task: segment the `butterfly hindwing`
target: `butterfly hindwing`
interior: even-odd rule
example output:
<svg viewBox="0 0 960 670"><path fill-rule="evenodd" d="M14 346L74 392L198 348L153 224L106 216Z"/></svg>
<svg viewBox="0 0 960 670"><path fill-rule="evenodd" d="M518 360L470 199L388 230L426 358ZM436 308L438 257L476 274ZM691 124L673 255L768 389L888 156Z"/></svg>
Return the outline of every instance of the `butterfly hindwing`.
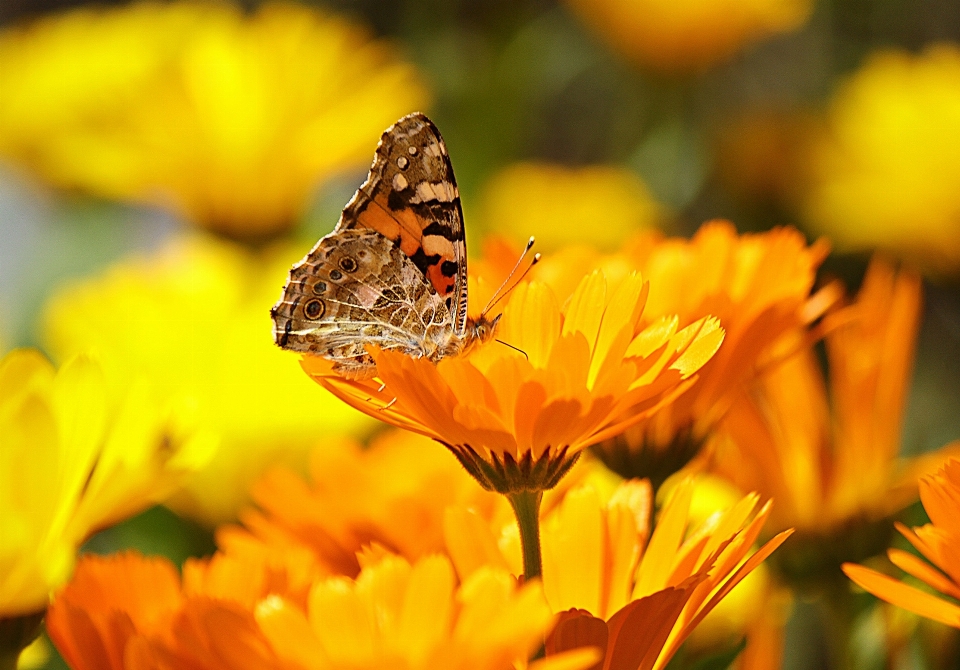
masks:
<svg viewBox="0 0 960 670"><path fill-rule="evenodd" d="M374 230L351 229L324 237L303 261L292 269L281 301L274 307L275 337L281 347L302 352L320 354L335 361L340 372L350 377L363 377L375 373L375 363L366 349L367 345L410 352L441 348L449 342L450 318L442 297L428 287L417 267L389 240Z"/></svg>
<svg viewBox="0 0 960 670"><path fill-rule="evenodd" d="M464 227L458 188L446 147L435 125L423 114L415 113L401 119L383 133L368 177L344 209L334 232L357 228L374 230L393 242L409 258L444 301L451 316L456 334L463 335L467 318L467 275Z"/></svg>

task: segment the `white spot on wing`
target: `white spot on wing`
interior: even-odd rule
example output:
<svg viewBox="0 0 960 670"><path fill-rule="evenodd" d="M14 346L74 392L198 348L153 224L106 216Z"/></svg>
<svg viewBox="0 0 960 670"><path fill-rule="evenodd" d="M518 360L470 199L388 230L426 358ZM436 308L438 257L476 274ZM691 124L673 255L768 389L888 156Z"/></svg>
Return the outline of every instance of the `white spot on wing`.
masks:
<svg viewBox="0 0 960 670"><path fill-rule="evenodd" d="M397 191L401 191L405 190L408 186L408 181L403 175L398 173L394 176L393 181L393 188Z"/></svg>
<svg viewBox="0 0 960 670"><path fill-rule="evenodd" d="M421 182L416 185L416 194L409 200L416 204L430 201L451 202L458 196L458 190L452 183L445 181L435 183L427 182Z"/></svg>

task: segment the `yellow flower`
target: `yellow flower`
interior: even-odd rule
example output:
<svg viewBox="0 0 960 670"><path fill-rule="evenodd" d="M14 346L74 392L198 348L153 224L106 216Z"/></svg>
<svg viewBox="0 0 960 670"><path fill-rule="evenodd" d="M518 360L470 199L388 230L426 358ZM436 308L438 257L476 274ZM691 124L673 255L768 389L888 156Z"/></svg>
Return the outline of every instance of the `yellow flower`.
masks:
<svg viewBox="0 0 960 670"><path fill-rule="evenodd" d="M828 233L842 249L881 248L909 258L936 272L960 269L960 191L955 187L960 180L960 49L956 45L937 45L916 56L901 52L876 53L837 93L829 114L829 132L812 152L810 169L812 182L806 197L806 217L815 229Z"/></svg>
<svg viewBox="0 0 960 670"><path fill-rule="evenodd" d="M541 642L552 617L537 583L518 588L509 574L488 569L459 586L448 560L437 555L412 563L391 555L366 565L356 580L337 578L314 581L305 599L290 599L278 572L219 554L209 561L191 561L185 566L182 581L169 561L128 553L107 557L88 555L80 562L75 579L54 601L48 617L49 635L71 667L93 670L115 670L113 659L123 659L123 668L189 667L204 670L259 668L270 670L362 670L366 668L500 670L521 666ZM540 670L577 670L591 666L596 653L580 652L558 662L539 662L530 667Z"/></svg>
<svg viewBox="0 0 960 670"><path fill-rule="evenodd" d="M747 45L775 34L796 29L804 23L811 12L812 4L809 0L680 0L567 0L569 4L586 24L593 28L613 47L629 59L645 67L670 73L697 71L729 58Z"/></svg>
<svg viewBox="0 0 960 670"><path fill-rule="evenodd" d="M276 299L277 281L297 252L285 248L257 253L200 235L174 240L151 257L136 256L118 263L100 276L68 286L56 293L45 307L44 331L47 347L62 359L75 351L95 348L100 354L108 380L120 388L139 379L155 388L155 392L185 423L220 439L220 449L209 465L186 481L186 490L172 503L176 508L209 523L233 517L246 498L249 486L269 462L299 462L318 439L359 429L364 419L309 383L290 358L271 341L269 315L264 307Z"/></svg>
<svg viewBox="0 0 960 670"><path fill-rule="evenodd" d="M538 249L549 251L570 243L583 242L592 244L602 249L612 250L633 232L660 224L666 214L637 174L622 168L601 165L574 169L557 165L534 163L520 163L501 170L486 185L480 207L479 218L491 230L511 237L522 231L523 236L536 236Z"/></svg>
<svg viewBox="0 0 960 670"><path fill-rule="evenodd" d="M606 652L605 667L662 669L703 618L790 534L783 532L750 556L753 545L769 513L769 503L757 511L758 496L747 496L725 511L711 516L695 529L688 528L693 483L689 480L681 483L663 509L653 534L649 534L651 491L648 481L631 480L623 484L604 502L594 488L586 486L572 490L542 524L544 592L552 610L560 615L559 623L548 638L546 647L548 655L592 643ZM476 512L452 508L446 528L450 552L459 575L467 576L487 565L516 567L519 550L514 536L498 536L490 524L478 523Z"/></svg>
<svg viewBox="0 0 960 670"><path fill-rule="evenodd" d="M449 668L459 670L504 670L523 663L540 646L553 618L536 581L517 589L515 580L507 572L489 569L479 570L458 587L450 560L440 556L428 556L412 565L400 557L388 557L364 569L356 580L335 577L313 588L305 611L278 598L263 602L257 611L257 619L281 659L299 667L361 670L387 667L402 669ZM556 667L590 668L596 655L582 653ZM544 670L555 666L548 660L533 665Z"/></svg>
<svg viewBox="0 0 960 670"><path fill-rule="evenodd" d="M726 332L723 346L698 372L699 381L675 401L602 446L598 452L605 462L622 476L651 478L655 488L692 458L727 409L736 391L796 344L810 322L816 318L839 296L835 287L828 287L811 297L816 271L828 251L824 242L808 246L799 231L785 227L764 233L739 235L730 223L718 221L705 224L692 239L667 238L651 233L637 237L619 253L603 257L579 248L546 257L535 269L536 277L554 286L563 301L582 267L601 266L614 283L634 269L641 271L650 284L650 292L640 325L653 327L668 320L681 329L697 322L705 313L717 317Z"/></svg>
<svg viewBox="0 0 960 670"><path fill-rule="evenodd" d="M951 457L936 473L922 477L919 484L921 501L932 523L910 530L898 523L898 529L933 566L929 565L910 553L902 550L890 549L887 554L892 562L913 577L953 600L949 601L862 566L848 563L843 566L844 572L856 583L877 597L920 615L960 629L960 607L954 601L960 599L960 460Z"/></svg>
<svg viewBox="0 0 960 670"><path fill-rule="evenodd" d="M184 475L208 458L211 445L200 438L185 438L176 423L159 411L142 384L133 386L122 398L110 399L99 363L85 355L69 359L57 372L37 351L16 349L0 361L0 536L0 619L44 610L50 591L62 585L69 578L79 546L93 533L160 501L175 488Z"/></svg>
<svg viewBox="0 0 960 670"><path fill-rule="evenodd" d="M473 350L469 355L442 359L438 364L390 351L374 351L378 371L376 379L359 381L338 377L325 358L304 356L302 367L326 388L351 405L389 423L431 437L446 445L483 487L505 493L551 489L575 461L580 450L617 433L669 401L718 349L724 333L714 318L704 318L681 330L676 320L662 319L646 328L640 327L648 286L636 273L625 279L616 290L608 293L603 273L597 272L584 277L563 309L551 289L539 283L520 284L510 295L496 337L512 346L492 342Z"/></svg>
<svg viewBox="0 0 960 670"><path fill-rule="evenodd" d="M0 40L0 153L26 164L57 185L81 189L96 195L168 206L191 222L239 237L263 237L291 227L302 215L317 184L337 171L364 166L369 157L369 140L398 117L424 104L426 91L410 65L398 61L386 43L372 40L364 29L331 14L297 4L269 3L250 13L227 3L176 2L168 4L139 3L109 10L84 9L45 18L33 24L8 30Z"/></svg>
<svg viewBox="0 0 960 670"><path fill-rule="evenodd" d="M813 350L805 349L770 371L749 394L737 401L725 419L717 451L717 469L745 490L754 489L778 501L773 520L776 528L795 526L801 539L807 537L823 552L840 552L845 537L907 506L916 496L916 477L944 457L932 454L914 459L898 458L904 404L912 366L921 299L919 278L906 270L898 273L881 261L871 263L856 301L835 316L836 323L825 339L830 372L829 393ZM838 542L824 543L823 536L836 536ZM871 544L861 535L860 544Z"/></svg>

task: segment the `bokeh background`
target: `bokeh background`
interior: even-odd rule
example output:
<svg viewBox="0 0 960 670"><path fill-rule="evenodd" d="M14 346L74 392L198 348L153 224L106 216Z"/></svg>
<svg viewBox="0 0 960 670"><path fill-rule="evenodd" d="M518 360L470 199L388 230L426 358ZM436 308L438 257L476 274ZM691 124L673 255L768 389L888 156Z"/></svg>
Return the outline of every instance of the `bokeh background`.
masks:
<svg viewBox="0 0 960 670"><path fill-rule="evenodd" d="M636 231L650 227L686 237L711 218L730 219L742 233L795 224L812 240L824 235L835 249L821 270L823 282L838 276L854 291L874 250L924 273L925 308L902 445L909 455L932 450L960 436L960 4L954 0L587 0L339 1L307 3L113 3L6 0L0 5L0 350L37 345L57 361L82 348L100 351L108 377L118 388L142 377L185 425L200 426L220 442L219 456L172 501L93 538L87 549L104 552L130 546L180 559L212 552L214 524L233 519L246 501L245 488L269 463L299 463L318 440L371 434L374 425L331 400L271 343L268 309L278 295L288 267L335 224L340 209L363 178L380 132L402 114L423 109L442 130L456 169L473 254L494 234L519 241L534 233L543 253L580 241L611 251ZM863 669L960 667L960 642L954 633L914 634L893 662L868 615L853 636L855 664ZM791 670L830 667L823 616L800 600L790 619L784 665ZM909 526L925 520L919 505L902 516Z"/></svg>

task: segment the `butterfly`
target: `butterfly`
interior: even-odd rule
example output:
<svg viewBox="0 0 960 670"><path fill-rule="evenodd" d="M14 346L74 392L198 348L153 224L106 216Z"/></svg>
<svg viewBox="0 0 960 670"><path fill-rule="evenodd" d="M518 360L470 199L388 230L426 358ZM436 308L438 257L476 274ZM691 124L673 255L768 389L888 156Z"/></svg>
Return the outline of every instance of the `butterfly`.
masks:
<svg viewBox="0 0 960 670"><path fill-rule="evenodd" d="M320 355L334 361L333 369L346 378L361 379L376 376L376 363L367 349L367 344L435 361L461 353L476 343L492 339L499 317L488 319L485 314L473 320L467 317L467 269L464 225L459 193L447 149L436 126L422 113L414 113L400 119L382 134L368 177L344 208L336 227L291 269L281 299L272 309L275 342L284 349Z"/></svg>

